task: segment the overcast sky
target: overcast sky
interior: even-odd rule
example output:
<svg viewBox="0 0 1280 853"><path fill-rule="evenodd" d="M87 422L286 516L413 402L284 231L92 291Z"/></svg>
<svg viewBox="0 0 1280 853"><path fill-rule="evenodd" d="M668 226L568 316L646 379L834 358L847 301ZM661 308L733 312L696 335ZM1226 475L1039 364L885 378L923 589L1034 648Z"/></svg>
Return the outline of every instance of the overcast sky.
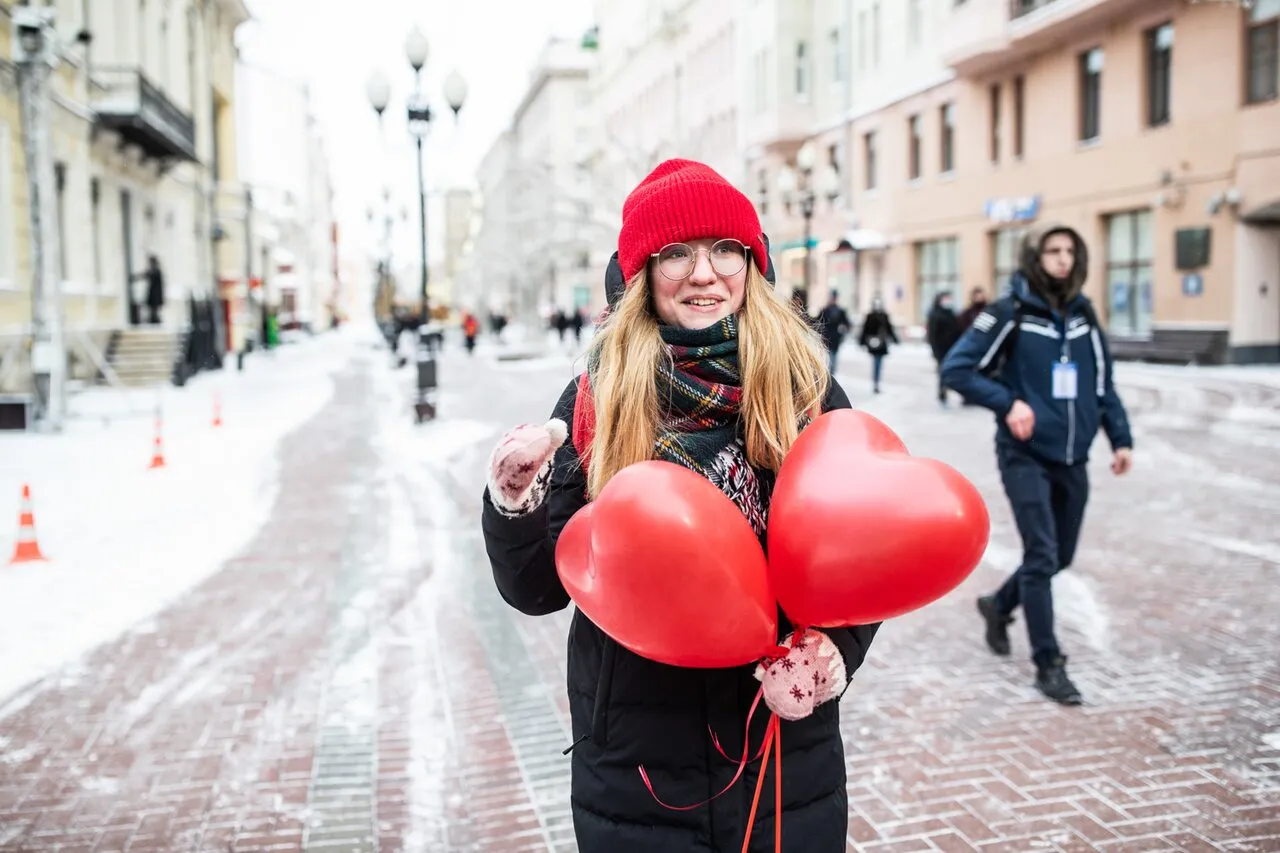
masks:
<svg viewBox="0 0 1280 853"><path fill-rule="evenodd" d="M413 73L404 55L404 39L416 23L431 44L422 82L436 116L426 148L427 184L432 196L452 187L473 185L474 170L496 136L506 127L529 82L529 75L546 40L554 35L578 38L591 23L591 0L429 0L366 0L340 4L307 0L247 0L255 19L242 27L238 35L242 61L286 74L308 84L317 120L325 135L334 178L338 219L347 240L369 236L364 211L379 203L381 184L389 178L396 210L408 209L409 222L396 237L397 253L416 253L417 191L413 147L404 122L405 98L412 91ZM392 83L392 101L386 116L386 146L380 139L376 118L365 93L366 80L379 67ZM455 67L466 77L470 92L456 124L442 94L442 81ZM440 203L429 201L428 219L434 253L442 242Z"/></svg>

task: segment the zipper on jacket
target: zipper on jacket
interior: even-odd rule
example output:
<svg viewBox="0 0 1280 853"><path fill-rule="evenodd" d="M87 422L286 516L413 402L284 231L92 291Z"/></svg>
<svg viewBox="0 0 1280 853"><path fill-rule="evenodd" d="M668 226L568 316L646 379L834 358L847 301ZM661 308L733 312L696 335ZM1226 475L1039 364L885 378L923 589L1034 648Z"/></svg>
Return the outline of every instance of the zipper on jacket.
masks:
<svg viewBox="0 0 1280 853"><path fill-rule="evenodd" d="M1075 423L1075 399L1067 399L1067 406L1068 423L1067 442L1065 452L1065 465L1072 465L1074 461ZM1069 313L1064 307L1061 330L1062 340L1060 361L1063 365L1070 364L1070 345L1068 337ZM1077 394L1078 392L1078 375L1077 377Z"/></svg>

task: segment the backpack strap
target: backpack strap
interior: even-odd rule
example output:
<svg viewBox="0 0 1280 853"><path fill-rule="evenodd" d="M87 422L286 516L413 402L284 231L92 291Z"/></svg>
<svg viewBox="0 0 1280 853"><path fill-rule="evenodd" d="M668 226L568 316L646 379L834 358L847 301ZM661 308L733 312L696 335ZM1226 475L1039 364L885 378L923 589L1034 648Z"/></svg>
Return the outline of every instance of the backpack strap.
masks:
<svg viewBox="0 0 1280 853"><path fill-rule="evenodd" d="M572 441L585 477L587 475L590 455L595 432L595 412L594 399L589 382L588 373L584 371L579 377L577 392L575 399L571 429Z"/></svg>

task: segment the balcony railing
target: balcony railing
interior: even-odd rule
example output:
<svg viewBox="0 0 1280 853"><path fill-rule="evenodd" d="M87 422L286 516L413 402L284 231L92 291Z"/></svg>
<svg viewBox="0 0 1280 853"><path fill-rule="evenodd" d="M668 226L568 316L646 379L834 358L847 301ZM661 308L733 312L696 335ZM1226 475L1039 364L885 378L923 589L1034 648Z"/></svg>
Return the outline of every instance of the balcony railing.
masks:
<svg viewBox="0 0 1280 853"><path fill-rule="evenodd" d="M93 104L99 125L119 133L126 141L139 145L148 156L164 160L196 160L195 129L193 117L178 107L136 67L94 67L92 74L95 81Z"/></svg>
<svg viewBox="0 0 1280 853"><path fill-rule="evenodd" d="M1058 1L1056 0L1010 0L1010 19L1016 19Z"/></svg>

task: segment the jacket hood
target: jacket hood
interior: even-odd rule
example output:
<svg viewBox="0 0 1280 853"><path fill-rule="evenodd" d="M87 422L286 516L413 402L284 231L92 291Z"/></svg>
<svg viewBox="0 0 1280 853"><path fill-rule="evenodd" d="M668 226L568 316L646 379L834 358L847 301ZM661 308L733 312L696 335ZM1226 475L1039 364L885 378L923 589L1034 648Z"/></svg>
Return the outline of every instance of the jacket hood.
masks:
<svg viewBox="0 0 1280 853"><path fill-rule="evenodd" d="M1084 241L1074 229L1059 223L1044 223L1031 228L1023 238L1021 249L1019 270L1031 291L1052 307L1061 307L1069 304L1082 293L1088 270L1088 252ZM1071 274L1065 282L1055 281L1044 270L1040 261L1040 255L1045 240L1050 236L1059 233L1070 235L1075 247L1075 261Z"/></svg>

